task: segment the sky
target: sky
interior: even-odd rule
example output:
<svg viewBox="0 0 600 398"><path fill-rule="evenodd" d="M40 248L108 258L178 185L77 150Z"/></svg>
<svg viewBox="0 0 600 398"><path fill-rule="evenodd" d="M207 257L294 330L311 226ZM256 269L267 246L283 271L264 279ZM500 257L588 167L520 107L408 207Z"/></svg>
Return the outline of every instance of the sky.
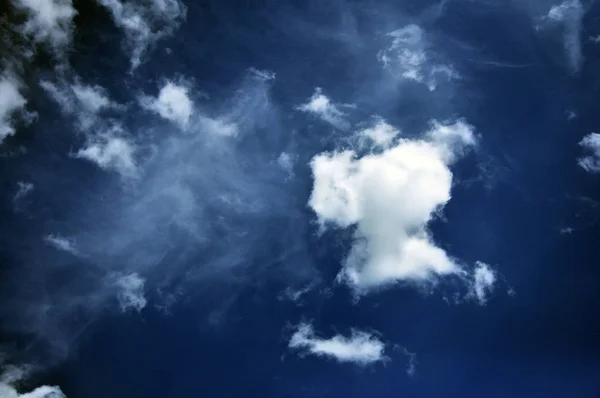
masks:
<svg viewBox="0 0 600 398"><path fill-rule="evenodd" d="M425 0L228 1L196 0L5 0L0 21L0 398L258 397L600 397L600 244L600 118L595 108L600 96L600 6L595 1Z"/></svg>

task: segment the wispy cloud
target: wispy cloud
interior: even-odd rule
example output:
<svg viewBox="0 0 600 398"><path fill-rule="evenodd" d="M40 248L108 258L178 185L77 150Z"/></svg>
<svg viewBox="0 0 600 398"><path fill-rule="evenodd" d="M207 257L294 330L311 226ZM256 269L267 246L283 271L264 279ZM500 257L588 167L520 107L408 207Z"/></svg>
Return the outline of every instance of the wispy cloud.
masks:
<svg viewBox="0 0 600 398"><path fill-rule="evenodd" d="M600 133L590 133L583 138L578 144L589 154L585 156L578 159L578 164L584 169L589 172L596 173L600 172Z"/></svg>
<svg viewBox="0 0 600 398"><path fill-rule="evenodd" d="M17 77L6 71L0 78L0 101L0 144L8 136L14 135L15 131L12 120L13 116L24 109L27 102L20 92L21 84Z"/></svg>
<svg viewBox="0 0 600 398"><path fill-rule="evenodd" d="M13 0L14 6L27 13L28 18L22 26L22 33L32 38L35 42L48 44L57 55L61 55L70 43L73 29L73 18L77 13L74 8L71 0Z"/></svg>
<svg viewBox="0 0 600 398"><path fill-rule="evenodd" d="M473 279L468 297L471 297L478 301L480 305L485 305L490 295L494 288L497 278L495 271L488 265L482 262L477 262L476 266L473 272Z"/></svg>
<svg viewBox="0 0 600 398"><path fill-rule="evenodd" d="M132 274L123 275L117 278L115 284L118 290L117 294L117 298L122 311L124 312L131 310L139 312L146 306L147 302L144 293L145 280L136 273L130 273Z"/></svg>
<svg viewBox="0 0 600 398"><path fill-rule="evenodd" d="M311 324L302 323L297 327L297 331L293 334L288 344L289 348L295 349L307 354L329 358L345 363L352 363L360 365L367 365L382 361L386 359L385 352L385 344L379 340L376 336L366 332L356 330L352 330L350 337L346 337L339 335L334 336L330 338L321 338L316 335Z"/></svg>
<svg viewBox="0 0 600 398"><path fill-rule="evenodd" d="M49 235L44 238L45 242L57 249L66 252L77 255L77 249L76 249L74 240L64 237L56 235Z"/></svg>
<svg viewBox="0 0 600 398"><path fill-rule="evenodd" d="M436 90L438 83L438 78L443 74L447 80L458 78L458 74L449 65L440 65L435 63L429 59L427 42L425 38L425 33L422 28L415 24L411 24L399 29L391 32L386 35L392 39L391 45L378 53L378 59L391 74L399 78L426 84L430 91Z"/></svg>
<svg viewBox="0 0 600 398"><path fill-rule="evenodd" d="M131 70L135 70L143 61L144 57L150 48L160 39L172 34L186 17L187 7L180 0L152 0L148 2L137 1L103 0L96 0L109 10L115 23L125 34L125 47L130 56Z"/></svg>
<svg viewBox="0 0 600 398"><path fill-rule="evenodd" d="M563 42L564 50L567 56L569 69L574 73L580 70L583 59L581 41L582 20L584 14L584 10L579 0L567 0L560 4L552 7L549 11L547 17L550 21L558 22L563 24Z"/></svg>
<svg viewBox="0 0 600 398"><path fill-rule="evenodd" d="M350 128L350 124L346 119L346 114L340 110L341 105L337 105L331 102L331 101L328 97L324 95L321 88L316 88L314 93L307 103L297 107L298 110L316 115L320 119L341 130L347 130Z"/></svg>

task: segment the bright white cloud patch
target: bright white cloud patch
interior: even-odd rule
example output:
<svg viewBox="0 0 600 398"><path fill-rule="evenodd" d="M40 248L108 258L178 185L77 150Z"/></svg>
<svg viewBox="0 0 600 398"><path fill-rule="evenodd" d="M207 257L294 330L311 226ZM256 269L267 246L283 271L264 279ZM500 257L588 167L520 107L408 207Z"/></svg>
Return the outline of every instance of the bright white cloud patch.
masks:
<svg viewBox="0 0 600 398"><path fill-rule="evenodd" d="M563 44L565 52L567 56L569 68L574 73L578 72L581 66L583 58L582 54L581 39L582 22L584 11L582 5L579 0L567 0L559 5L552 7L549 11L547 18L553 21L562 23L564 27L563 38Z"/></svg>
<svg viewBox="0 0 600 398"><path fill-rule="evenodd" d="M369 139L373 144L381 148L388 148L392 143L394 139L400 132L392 126L382 119L377 119L375 125L365 129L361 131L361 135L365 138Z"/></svg>
<svg viewBox="0 0 600 398"><path fill-rule="evenodd" d="M339 277L359 290L384 285L403 280L424 281L432 276L462 272L460 268L447 254L444 250L435 244L427 228L428 223L449 200L452 183L452 174L448 167L464 152L466 147L476 145L471 126L459 121L451 125L444 125L434 122L429 132L420 140L400 139L396 145L378 154L370 154L360 157L353 151L319 154L311 161L314 183L309 203L323 226L331 224L341 228L356 226L355 240Z"/></svg>
<svg viewBox="0 0 600 398"><path fill-rule="evenodd" d="M171 82L167 82L160 90L156 98L147 96L143 96L140 100L141 105L146 109L154 112L165 119L175 123L184 129L188 126L193 111L194 105L188 94L189 90L185 85L178 84Z"/></svg>
<svg viewBox="0 0 600 398"><path fill-rule="evenodd" d="M23 33L30 36L38 43L46 43L53 47L55 51L62 51L70 43L74 17L77 13L74 8L71 0L13 0L13 4L18 8L26 12L29 17L22 27Z"/></svg>
<svg viewBox="0 0 600 398"><path fill-rule="evenodd" d="M111 14L116 26L122 30L126 36L125 47L130 54L131 70L136 69L141 63L145 54L154 43L160 39L171 34L179 25L186 15L186 6L178 0L123 1L117 0L96 0L102 5L108 9Z"/></svg>
<svg viewBox="0 0 600 398"><path fill-rule="evenodd" d="M35 389L27 393L19 394L16 389L9 385L4 383L0 383L0 398L67 398L58 387L52 386L42 386Z"/></svg>
<svg viewBox="0 0 600 398"><path fill-rule="evenodd" d="M134 158L135 147L130 142L123 138L111 136L101 137L94 141L89 142L87 146L79 150L75 155L75 157L88 160L94 163L104 170L114 170L125 177L134 177L137 172L137 167Z"/></svg>
<svg viewBox="0 0 600 398"><path fill-rule="evenodd" d="M130 274L121 276L116 281L116 285L118 289L117 298L122 311L134 310L139 312L146 306L147 301L144 295L144 287L145 283L143 278L142 278L136 273L132 273Z"/></svg>
<svg viewBox="0 0 600 398"><path fill-rule="evenodd" d="M385 344L379 340L376 336L362 331L353 330L350 337L346 337L339 335L326 339L316 336L313 330L312 325L303 323L299 325L297 330L290 339L288 346L290 348L299 350L305 353L334 359L340 362L353 363L360 365L366 365L381 361L385 359Z"/></svg>
<svg viewBox="0 0 600 398"><path fill-rule="evenodd" d="M314 93L308 103L299 106L297 109L304 112L312 113L324 121L341 130L346 130L350 128L350 124L346 119L346 114L339 109L340 106L332 103L330 99L322 93L322 89L317 87Z"/></svg>
<svg viewBox="0 0 600 398"><path fill-rule="evenodd" d="M67 252L73 254L78 254L73 240L63 237L55 235L49 235L44 238L45 242L59 250Z"/></svg>
<svg viewBox="0 0 600 398"><path fill-rule="evenodd" d="M16 113L24 109L27 102L20 92L20 82L14 77L8 73L4 73L0 78L0 144L8 136L13 135L15 132L11 119L14 115Z"/></svg>
<svg viewBox="0 0 600 398"><path fill-rule="evenodd" d="M457 73L449 66L432 64L428 58L427 49L428 46L425 39L425 33L422 28L414 24L410 24L402 28L389 33L388 36L392 38L392 43L388 48L379 52L378 58L385 68L395 76L405 79L427 84L428 88L432 91L436 89L437 85L437 77L442 74L449 80L458 77Z"/></svg>
<svg viewBox="0 0 600 398"><path fill-rule="evenodd" d="M473 273L473 281L469 295L477 300L480 304L484 305L486 302L493 289L497 279L496 274L487 264L481 262L477 262L476 267Z"/></svg>
<svg viewBox="0 0 600 398"><path fill-rule="evenodd" d="M579 145L583 147L585 151L586 151L590 154L583 157L578 160L578 164L587 171L595 173L600 173L600 133L590 133L583 138L580 142Z"/></svg>

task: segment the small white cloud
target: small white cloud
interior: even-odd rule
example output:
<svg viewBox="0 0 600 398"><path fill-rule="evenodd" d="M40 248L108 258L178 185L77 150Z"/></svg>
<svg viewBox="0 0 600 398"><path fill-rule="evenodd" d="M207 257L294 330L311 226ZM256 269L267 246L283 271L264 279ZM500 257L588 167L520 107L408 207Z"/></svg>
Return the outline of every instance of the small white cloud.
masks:
<svg viewBox="0 0 600 398"><path fill-rule="evenodd" d="M88 143L87 146L79 150L74 156L78 158L89 160L97 165L101 168L107 170L115 170L124 177L134 177L137 173L137 167L134 159L135 147L130 142L123 138L112 136L105 136L94 140Z"/></svg>
<svg viewBox="0 0 600 398"><path fill-rule="evenodd" d="M77 253L75 246L74 240L67 238L55 235L49 235L44 238L45 242L57 249L63 251L76 255Z"/></svg>
<svg viewBox="0 0 600 398"><path fill-rule="evenodd" d="M295 156L291 154L286 152L282 152L277 159L277 162L280 167L287 173L289 177L292 177L294 172L294 164L296 160Z"/></svg>
<svg viewBox="0 0 600 398"><path fill-rule="evenodd" d="M347 130L351 127L349 123L346 119L346 115L339 109L339 105L332 103L329 98L324 95L321 88L316 88L314 93L308 103L299 106L297 109L301 111L311 113L317 116L322 120L341 130Z"/></svg>
<svg viewBox="0 0 600 398"><path fill-rule="evenodd" d="M583 147L590 154L579 159L578 164L588 172L596 173L600 173L600 133L590 133L583 138L580 142L579 145Z"/></svg>
<svg viewBox="0 0 600 398"><path fill-rule="evenodd" d="M20 92L20 87L21 85L18 79L6 71L0 78L0 106L0 144L8 136L13 135L15 132L11 119L16 113L23 110L27 102Z"/></svg>
<svg viewBox="0 0 600 398"><path fill-rule="evenodd" d="M403 348L403 354L408 357L408 362L406 370L406 372L409 377L413 377L415 376L417 372L416 368L417 364L417 354L409 351L405 348Z"/></svg>
<svg viewBox="0 0 600 398"><path fill-rule="evenodd" d="M452 174L448 167L464 152L465 147L476 145L471 126L461 121L449 125L444 125L434 122L422 140L400 139L396 145L377 154L370 154L360 157L353 151L319 154L311 160L314 182L309 204L323 227L330 224L342 228L356 226L355 240L339 277L359 290L385 285L401 280L424 281L433 276L462 272L461 268L450 258L444 250L435 244L427 228L428 224L438 211L449 201L452 184Z"/></svg>
<svg viewBox="0 0 600 398"><path fill-rule="evenodd" d="M146 52L160 39L171 34L179 25L186 15L187 8L180 0L152 0L148 2L132 1L123 2L119 0L97 0L100 4L107 8L111 14L116 26L122 30L126 37L125 46L130 55L131 69L135 70L141 63Z"/></svg>
<svg viewBox="0 0 600 398"><path fill-rule="evenodd" d="M487 301L489 296L493 290L497 279L496 273L492 270L490 266L481 262L477 262L473 275L473 279L470 291L468 296L474 298L483 306Z"/></svg>
<svg viewBox="0 0 600 398"><path fill-rule="evenodd" d="M145 281L136 273L131 273L131 274L120 276L116 281L116 287L118 288L117 297L121 309L124 313L129 310L140 311L146 306L147 301L144 295L144 289Z"/></svg>
<svg viewBox="0 0 600 398"><path fill-rule="evenodd" d="M0 383L0 398L67 398L58 387L54 386L42 386L35 389L27 393L19 394L15 388L8 384Z"/></svg>
<svg viewBox="0 0 600 398"><path fill-rule="evenodd" d="M163 118L179 125L181 129L186 129L190 121L194 109L194 105L188 94L189 90L187 86L181 84L177 84L173 82L167 82L160 90L157 97L142 96L140 100L141 107L156 113Z"/></svg>
<svg viewBox="0 0 600 398"><path fill-rule="evenodd" d="M374 144L382 148L389 148L393 141L400 133L398 130L389 124L385 120L378 118L373 126L365 129L360 132L362 136L368 139Z"/></svg>
<svg viewBox="0 0 600 398"><path fill-rule="evenodd" d="M338 335L328 339L317 337L313 330L312 325L303 323L298 326L297 330L292 336L288 344L289 348L300 350L305 353L334 359L343 363L352 363L360 365L366 365L385 360L385 344L375 336L366 332L353 330L350 337L346 337Z"/></svg>
<svg viewBox="0 0 600 398"><path fill-rule="evenodd" d="M579 0L567 0L560 4L551 8L548 13L547 17L549 20L562 23L564 28L563 37L563 44L565 52L567 56L569 68L574 73L578 72L581 67L583 60L581 42L582 18L583 20L584 10Z"/></svg>
<svg viewBox="0 0 600 398"><path fill-rule="evenodd" d="M74 8L71 0L13 0L13 4L18 8L26 12L29 17L22 27L23 33L33 38L33 40L39 43L47 43L59 54L70 44L73 25L73 18L77 13Z"/></svg>

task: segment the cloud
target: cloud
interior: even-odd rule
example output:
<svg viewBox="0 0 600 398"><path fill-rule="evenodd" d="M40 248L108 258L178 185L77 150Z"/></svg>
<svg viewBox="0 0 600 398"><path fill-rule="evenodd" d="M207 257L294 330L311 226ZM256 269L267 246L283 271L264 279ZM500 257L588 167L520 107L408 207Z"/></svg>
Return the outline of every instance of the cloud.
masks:
<svg viewBox="0 0 600 398"><path fill-rule="evenodd" d="M562 23L564 28L563 37L563 43L565 52L567 56L569 69L575 74L580 70L583 60L581 42L582 18L583 20L584 10L579 0L568 0L558 5L552 7L549 11L547 17L549 20Z"/></svg>
<svg viewBox="0 0 600 398"><path fill-rule="evenodd" d="M297 327L297 331L292 336L288 345L289 348L295 349L307 354L334 359L343 363L352 363L360 365L366 365L382 361L386 359L385 352L385 344L373 335L363 331L353 330L350 337L346 337L339 335L327 339L317 337L314 332L311 324L302 323Z"/></svg>
<svg viewBox="0 0 600 398"><path fill-rule="evenodd" d="M368 154L361 157L351 150L317 155L311 161L314 182L309 204L323 227L330 225L341 228L356 226L354 242L339 277L359 290L380 286L403 280L424 281L435 275L442 275L462 272L460 268L443 249L435 245L427 227L435 215L451 198L452 176L449 166L476 142L471 126L462 121L448 125L433 122L431 128L422 139L400 139L395 146L376 154Z"/></svg>
<svg viewBox="0 0 600 398"><path fill-rule="evenodd" d="M377 118L374 125L361 131L360 134L365 138L371 141L372 144L381 148L387 148L391 145L393 140L400 134L400 132L381 118Z"/></svg>
<svg viewBox="0 0 600 398"><path fill-rule="evenodd" d="M186 6L178 0L151 0L147 2L137 1L123 2L119 0L96 0L109 10L116 26L122 30L126 36L125 43L126 50L130 53L131 70L135 70L142 62L146 53L157 41L166 36L171 35L185 17L187 10Z"/></svg>
<svg viewBox="0 0 600 398"><path fill-rule="evenodd" d="M144 295L144 289L145 281L136 273L131 273L131 274L120 276L115 283L118 289L117 298L121 309L124 313L129 310L140 311L146 306L147 301Z"/></svg>
<svg viewBox="0 0 600 398"><path fill-rule="evenodd" d="M135 177L137 174L137 166L134 158L135 150L135 146L129 141L122 137L107 135L109 136L100 137L91 141L83 148L76 152L75 157L87 160L94 163L104 170L112 170L117 171L122 177Z"/></svg>
<svg viewBox="0 0 600 398"><path fill-rule="evenodd" d="M97 85L87 85L80 83L78 78L75 78L75 83L70 84L64 81L55 83L45 80L40 81L40 85L49 96L60 106L61 110L64 114L74 116L77 121L79 130L88 130L94 125L100 122L99 116L101 112L110 109L118 109L119 105L111 101L105 89Z"/></svg>
<svg viewBox="0 0 600 398"><path fill-rule="evenodd" d="M585 152L586 151L591 154L578 159L578 164L588 172L596 173L600 173L600 133L590 133L583 138L578 144L584 148Z"/></svg>
<svg viewBox="0 0 600 398"><path fill-rule="evenodd" d="M44 241L59 250L67 252L76 255L77 251L74 244L74 240L59 236L53 235L49 235L44 238Z"/></svg>
<svg viewBox="0 0 600 398"><path fill-rule="evenodd" d="M481 262L477 262L473 274L473 279L470 292L469 292L468 296L474 298L482 305L486 303L489 295L493 290L497 280L496 273L486 264Z"/></svg>
<svg viewBox="0 0 600 398"><path fill-rule="evenodd" d="M34 184L28 182L18 181L17 184L18 188L13 198L13 202L17 202L24 198L32 192L34 188Z"/></svg>
<svg viewBox="0 0 600 398"><path fill-rule="evenodd" d="M31 391L27 393L19 394L16 389L9 385L4 383L0 383L0 398L67 398L58 387L54 386L44 386L38 387Z"/></svg>
<svg viewBox="0 0 600 398"><path fill-rule="evenodd" d="M157 114L161 117L178 125L181 129L185 130L189 123L194 109L194 105L188 94L189 90L187 86L169 81L165 83L159 92L157 97L141 96L140 103L143 108Z"/></svg>
<svg viewBox="0 0 600 398"><path fill-rule="evenodd" d="M388 33L387 36L392 38L392 43L387 49L383 50L378 53L378 59L391 74L399 78L426 84L431 92L437 88L437 75L445 75L448 80L458 78L458 75L450 66L433 64L429 59L428 52L428 45L425 39L425 33L422 28L415 24L411 24L399 29Z"/></svg>
<svg viewBox="0 0 600 398"><path fill-rule="evenodd" d="M23 110L27 102L25 98L21 95L20 90L21 85L18 79L8 72L5 72L0 78L0 100L0 145L7 136L14 135L15 131L11 119L16 113Z"/></svg>
<svg viewBox="0 0 600 398"><path fill-rule="evenodd" d="M70 43L73 27L73 18L77 13L74 8L71 0L12 0L15 7L27 13L29 17L22 27L23 34L30 36L36 43L45 43L51 46L57 55L60 55Z"/></svg>
<svg viewBox="0 0 600 398"><path fill-rule="evenodd" d="M314 114L322 120L341 130L347 130L350 128L350 124L346 119L345 113L340 110L338 105L331 102L329 98L324 95L321 88L316 88L314 93L308 103L298 106L297 109L301 111Z"/></svg>

